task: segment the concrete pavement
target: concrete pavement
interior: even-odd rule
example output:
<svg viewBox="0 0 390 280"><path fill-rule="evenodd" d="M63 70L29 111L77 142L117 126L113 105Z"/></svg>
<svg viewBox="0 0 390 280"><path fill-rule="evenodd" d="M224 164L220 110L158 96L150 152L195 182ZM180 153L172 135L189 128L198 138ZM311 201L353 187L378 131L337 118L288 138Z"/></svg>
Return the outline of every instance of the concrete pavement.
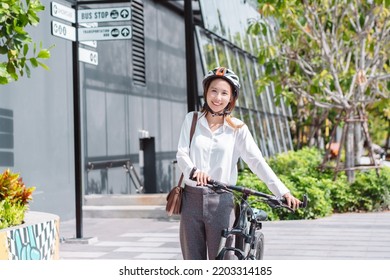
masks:
<svg viewBox="0 0 390 280"><path fill-rule="evenodd" d="M315 220L281 221L268 221L263 223L263 230L265 237L265 248L264 259L269 260L353 260L357 259L366 260L390 260L390 211L375 213L357 213L335 214L328 217ZM164 260L182 260L178 235L179 227L179 219L114 218L84 218L82 225L83 238L75 238L76 227L74 221L60 222L60 259L118 259L151 260L155 259Z"/></svg>

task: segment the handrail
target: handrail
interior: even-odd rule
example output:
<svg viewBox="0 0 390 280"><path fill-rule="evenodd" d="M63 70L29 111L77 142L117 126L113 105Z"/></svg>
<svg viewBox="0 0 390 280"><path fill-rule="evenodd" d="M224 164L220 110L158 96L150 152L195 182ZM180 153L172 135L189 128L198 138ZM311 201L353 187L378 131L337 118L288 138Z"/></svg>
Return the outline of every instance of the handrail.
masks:
<svg viewBox="0 0 390 280"><path fill-rule="evenodd" d="M122 167L125 168L136 189L137 189L137 193L143 193L144 191L144 187L141 180L136 171L133 164L132 163L129 159L122 159L118 160L102 161L88 162L87 167L87 171L103 169L114 168Z"/></svg>

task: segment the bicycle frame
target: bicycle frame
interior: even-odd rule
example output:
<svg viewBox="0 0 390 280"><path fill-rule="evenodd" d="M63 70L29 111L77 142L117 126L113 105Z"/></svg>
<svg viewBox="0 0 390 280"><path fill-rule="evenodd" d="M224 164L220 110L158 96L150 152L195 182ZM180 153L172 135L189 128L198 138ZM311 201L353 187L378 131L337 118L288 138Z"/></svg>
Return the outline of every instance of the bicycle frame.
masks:
<svg viewBox="0 0 390 280"><path fill-rule="evenodd" d="M232 258L233 253L240 260L249 260L262 259L263 257L264 245L264 237L261 231L263 221L267 220L267 214L262 210L257 210L260 211L256 214L247 201L248 197L252 195L259 197L272 208L285 208L293 212L295 211L287 205L285 198L280 198L247 188L238 186L227 185L214 180L209 180L209 187L212 189L223 189L230 192L237 191L241 193L240 198L239 207L236 208L236 218L232 229L224 229L221 234L221 239L218 252L216 259L220 260L225 259L225 255L228 254L228 259ZM299 207L304 208L307 206L307 196L304 195ZM234 247L230 245L234 243Z"/></svg>
<svg viewBox="0 0 390 280"><path fill-rule="evenodd" d="M259 237L263 240L263 235L259 231L262 226L262 221L266 220L267 215L263 210L259 210L259 213L254 213L253 209L249 205L247 201L249 194L244 192L240 197L240 202L236 209L236 218L232 229L224 229L221 234L221 239L218 252L216 259L224 259L227 257L232 258L233 253L239 260L256 260L256 242ZM262 259L263 247L261 246L260 255ZM234 247L230 246L234 244Z"/></svg>

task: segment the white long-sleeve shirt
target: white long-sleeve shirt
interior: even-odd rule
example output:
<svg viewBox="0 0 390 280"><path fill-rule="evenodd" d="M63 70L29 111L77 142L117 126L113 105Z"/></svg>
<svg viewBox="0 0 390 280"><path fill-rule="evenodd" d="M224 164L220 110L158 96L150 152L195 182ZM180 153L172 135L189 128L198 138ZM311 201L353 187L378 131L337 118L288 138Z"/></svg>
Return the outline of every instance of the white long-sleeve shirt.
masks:
<svg viewBox="0 0 390 280"><path fill-rule="evenodd" d="M186 116L182 126L178 144L178 149L176 157L179 167L183 173L185 184L195 186L196 182L189 179L189 174L194 167L206 173L213 179L228 184L235 185L237 181L238 170L237 169L237 164L240 157L246 162L251 171L259 177L267 186L274 195L278 196L282 196L289 191L276 175L264 159L260 150L256 144L248 128L245 124L240 128L236 129L232 128L225 120L223 126L212 132L204 115L199 112L197 125L193 137L191 147L189 143L193 112L189 112ZM239 119L232 118L233 122L237 124L244 124Z"/></svg>

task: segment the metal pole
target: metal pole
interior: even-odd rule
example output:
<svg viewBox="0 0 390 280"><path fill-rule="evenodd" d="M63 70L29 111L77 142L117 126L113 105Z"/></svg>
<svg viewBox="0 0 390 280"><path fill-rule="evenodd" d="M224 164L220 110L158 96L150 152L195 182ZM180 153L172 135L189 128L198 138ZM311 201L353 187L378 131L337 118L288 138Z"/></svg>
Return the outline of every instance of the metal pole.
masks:
<svg viewBox="0 0 390 280"><path fill-rule="evenodd" d="M196 65L195 47L194 34L194 24L193 17L192 0L185 0L184 3L185 32L186 44L186 63L187 85L187 101L188 111L194 111L196 108L197 84Z"/></svg>
<svg viewBox="0 0 390 280"><path fill-rule="evenodd" d="M73 72L73 101L74 123L74 149L75 171L75 194L76 228L76 238L83 238L83 214L82 210L83 202L83 191L82 184L83 186L82 149L81 122L80 79L80 68L78 59L79 53L78 33L76 32L76 41L72 43ZM112 1L80 1L75 0L73 6L77 15L79 5L107 4L111 4ZM130 3L129 0L118 0L114 3ZM78 26L76 20L76 30Z"/></svg>
<svg viewBox="0 0 390 280"><path fill-rule="evenodd" d="M76 31L76 41L72 43L73 69L73 101L74 123L74 149L75 171L75 200L76 222L76 238L83 238L82 218L82 203L83 199L82 190L82 171L81 136L81 115L80 111L81 107L80 102L80 85L79 74L80 70L79 68L78 53L79 51L78 36ZM78 4L77 1L75 5L76 14L77 16Z"/></svg>

